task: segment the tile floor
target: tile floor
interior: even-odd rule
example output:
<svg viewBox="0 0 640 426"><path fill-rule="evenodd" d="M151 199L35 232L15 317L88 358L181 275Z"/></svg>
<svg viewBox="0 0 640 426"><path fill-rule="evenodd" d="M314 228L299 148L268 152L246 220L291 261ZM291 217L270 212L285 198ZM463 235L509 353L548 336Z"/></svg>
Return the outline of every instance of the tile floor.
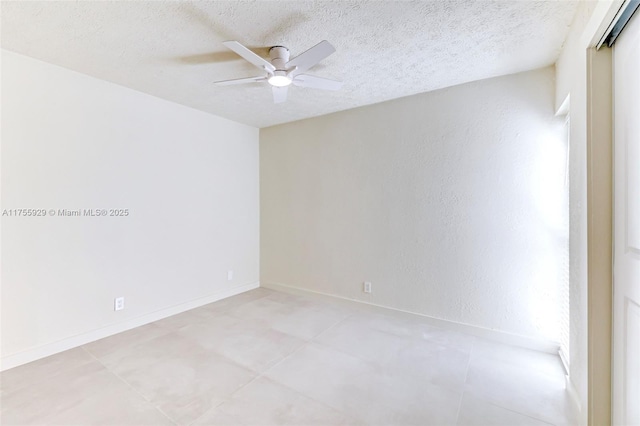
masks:
<svg viewBox="0 0 640 426"><path fill-rule="evenodd" d="M0 418L3 425L366 425L570 425L562 365L556 356L493 343L465 334L448 331L430 325L420 317L354 304L329 302L260 288L1 373L0 378Z"/></svg>

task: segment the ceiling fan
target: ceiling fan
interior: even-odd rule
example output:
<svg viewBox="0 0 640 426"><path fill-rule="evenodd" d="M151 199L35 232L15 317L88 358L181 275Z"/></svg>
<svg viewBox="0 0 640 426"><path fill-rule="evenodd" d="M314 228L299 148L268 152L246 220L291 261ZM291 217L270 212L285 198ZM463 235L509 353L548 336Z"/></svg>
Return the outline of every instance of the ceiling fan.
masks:
<svg viewBox="0 0 640 426"><path fill-rule="evenodd" d="M290 50L283 46L274 46L269 49L270 62L255 53L237 41L225 41L223 44L249 62L267 73L261 76L220 81L213 83L221 86L250 83L269 83L272 87L274 103L281 103L286 101L289 85L326 90L339 90L342 86L342 82L309 75L303 73L333 53L335 49L328 41L324 40L301 54L290 60Z"/></svg>

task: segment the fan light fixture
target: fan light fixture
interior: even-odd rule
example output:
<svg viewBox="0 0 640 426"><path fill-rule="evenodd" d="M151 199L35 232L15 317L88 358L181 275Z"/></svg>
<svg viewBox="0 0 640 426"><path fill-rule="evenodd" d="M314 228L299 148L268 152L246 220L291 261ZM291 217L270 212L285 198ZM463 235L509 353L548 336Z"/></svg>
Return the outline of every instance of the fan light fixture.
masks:
<svg viewBox="0 0 640 426"><path fill-rule="evenodd" d="M270 62L236 41L226 41L222 44L267 74L251 77L220 81L213 83L220 86L255 83L267 83L271 86L274 103L278 104L287 101L288 86L292 85L309 88L327 90L339 90L342 86L342 82L318 77L303 73L323 60L336 50L328 41L324 40L292 59L289 59L289 49L283 46L274 46L269 49Z"/></svg>
<svg viewBox="0 0 640 426"><path fill-rule="evenodd" d="M269 85L270 84L276 87L284 87L289 85L292 83L292 79L290 77L283 75L274 75L268 78Z"/></svg>

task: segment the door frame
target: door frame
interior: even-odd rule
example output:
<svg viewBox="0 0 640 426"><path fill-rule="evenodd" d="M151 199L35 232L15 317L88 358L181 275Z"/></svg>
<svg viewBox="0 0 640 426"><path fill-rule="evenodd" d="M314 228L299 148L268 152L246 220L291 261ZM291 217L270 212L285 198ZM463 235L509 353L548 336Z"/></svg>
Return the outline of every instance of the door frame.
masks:
<svg viewBox="0 0 640 426"><path fill-rule="evenodd" d="M587 283L588 315L587 319L588 347L587 371L588 387L588 406L587 413L589 425L610 425L612 417L612 381L613 279L613 76L612 48L604 47L598 50L593 46L587 50Z"/></svg>
<svg viewBox="0 0 640 426"><path fill-rule="evenodd" d="M613 275L614 219L613 215L614 135L613 49L606 47L597 48L623 4L623 0L600 0L583 35L587 50L587 177L587 335L588 343L587 376L588 389L586 417L587 425L612 425L613 333L613 301L614 279Z"/></svg>
<svg viewBox="0 0 640 426"><path fill-rule="evenodd" d="M587 407L583 407L580 414L580 422L593 426L610 425L612 421L612 358L613 312L612 307L613 297L613 60L612 49L605 47L597 48L625 0L599 0L582 34L580 44L586 51L586 184L586 239L587 269L586 273L587 313Z"/></svg>

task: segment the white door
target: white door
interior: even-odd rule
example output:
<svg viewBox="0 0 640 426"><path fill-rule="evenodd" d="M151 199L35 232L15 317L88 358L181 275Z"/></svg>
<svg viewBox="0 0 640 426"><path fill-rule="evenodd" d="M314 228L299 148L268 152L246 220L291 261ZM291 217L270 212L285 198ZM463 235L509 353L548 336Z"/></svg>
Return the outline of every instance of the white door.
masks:
<svg viewBox="0 0 640 426"><path fill-rule="evenodd" d="M613 421L615 425L640 425L640 15L637 11L614 44L614 240L614 269L613 392Z"/></svg>

